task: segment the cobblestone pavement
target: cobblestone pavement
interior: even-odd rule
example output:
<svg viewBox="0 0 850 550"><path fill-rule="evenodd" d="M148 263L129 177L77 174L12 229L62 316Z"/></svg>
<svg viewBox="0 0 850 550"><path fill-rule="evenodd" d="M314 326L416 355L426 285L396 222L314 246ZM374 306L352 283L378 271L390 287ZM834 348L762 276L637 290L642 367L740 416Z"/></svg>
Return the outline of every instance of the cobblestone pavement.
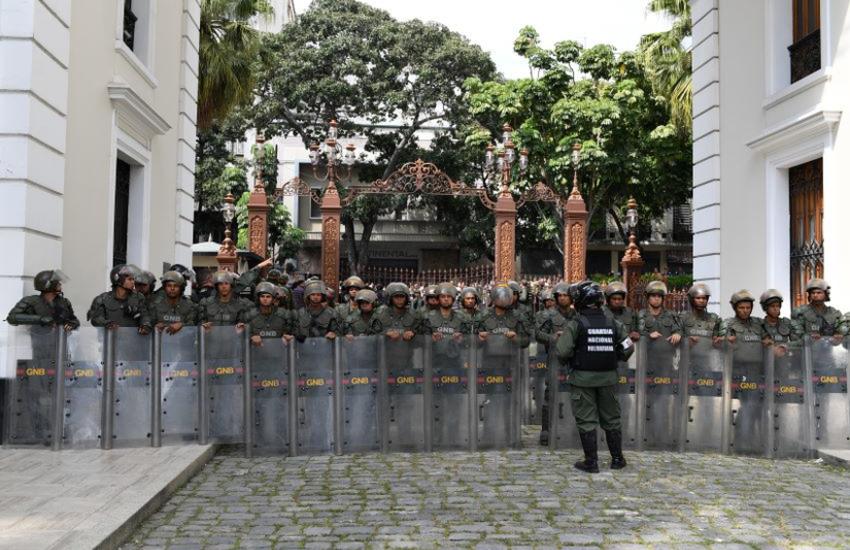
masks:
<svg viewBox="0 0 850 550"><path fill-rule="evenodd" d="M528 449L497 452L331 456L245 459L234 450L222 452L132 535L125 547L324 548L564 547L569 546L650 547L850 547L850 473L817 463L693 454L653 453L627 453L628 469L589 476L571 468L579 452Z"/></svg>

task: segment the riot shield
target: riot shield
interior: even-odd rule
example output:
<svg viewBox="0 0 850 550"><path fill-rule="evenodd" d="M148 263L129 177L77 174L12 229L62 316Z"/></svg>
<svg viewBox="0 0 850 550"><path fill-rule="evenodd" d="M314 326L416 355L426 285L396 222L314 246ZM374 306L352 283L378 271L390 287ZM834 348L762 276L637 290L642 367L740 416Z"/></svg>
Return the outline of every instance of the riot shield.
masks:
<svg viewBox="0 0 850 550"><path fill-rule="evenodd" d="M3 445L31 445L52 446L54 434L56 401L57 357L61 329L51 327L29 326L10 326L8 328L8 347L15 370L15 376L9 382L6 399L7 407L5 415L6 421L3 433L4 437Z"/></svg>
<svg viewBox="0 0 850 550"><path fill-rule="evenodd" d="M113 445L124 446L137 446L150 445L151 431L151 375L152 335L141 335L136 327L123 327L114 330L114 358L112 366L114 379L113 404L111 410L113 417L111 434Z"/></svg>
<svg viewBox="0 0 850 550"><path fill-rule="evenodd" d="M636 396L637 380L636 375L637 355L633 353L628 361L622 361L618 362L618 373L617 396L620 404L622 433L622 444L624 448L634 448L636 445L637 431L636 426L636 413L637 401ZM604 432L600 435L604 436Z"/></svg>
<svg viewBox="0 0 850 550"><path fill-rule="evenodd" d="M425 398L424 337L418 336L409 342L401 340L392 341L385 337L380 338L384 377L381 386L383 392L381 416L382 448L389 451L415 452L425 450L425 421L431 417L425 414Z"/></svg>
<svg viewBox="0 0 850 550"><path fill-rule="evenodd" d="M202 369L201 396L200 400L201 428L200 432L201 444L210 440L217 443L242 443L244 436L244 415L243 382L244 375L245 331L238 332L235 326L214 326L209 329L201 329Z"/></svg>
<svg viewBox="0 0 850 550"><path fill-rule="evenodd" d="M561 364L557 358L553 349L550 349L548 360L549 384L549 393L550 399L548 410L550 419L549 424L549 444L552 449L564 449L581 448L580 441L577 427L571 406L571 396L569 380L569 368L567 364Z"/></svg>
<svg viewBox="0 0 850 550"><path fill-rule="evenodd" d="M289 347L295 343L285 344L281 338L263 338L261 346L250 345L251 360L250 371L251 375L249 397L251 401L248 408L251 412L250 429L250 437L246 437L246 447L250 444L251 454L268 455L289 454L290 433L288 397L289 393Z"/></svg>
<svg viewBox="0 0 850 550"><path fill-rule="evenodd" d="M850 406L848 400L847 380L848 376L848 350L843 346L834 346L828 337L809 342L807 358L810 368L814 399L813 430L816 449L850 449Z"/></svg>
<svg viewBox="0 0 850 550"><path fill-rule="evenodd" d="M680 425L682 410L682 388L683 378L679 363L680 359L679 347L671 345L663 336L655 340L643 336L639 342L638 349L640 365L642 373L638 378L638 392L645 392L638 399L642 404L642 417L635 420L643 425L637 428L642 431L642 441L638 441L638 449L678 450L680 440Z"/></svg>
<svg viewBox="0 0 850 550"><path fill-rule="evenodd" d="M681 346L681 362L682 368L687 377L686 404L686 414L682 416L684 421L683 448L689 451L722 451L722 442L724 415L723 379L724 369L724 354L722 348L713 345L712 336L699 336L697 342L692 342L689 337L684 337Z"/></svg>
<svg viewBox="0 0 850 550"><path fill-rule="evenodd" d="M198 350L198 328L186 326L174 335L161 332L161 434L168 441L193 441L198 437L198 381L199 377Z"/></svg>
<svg viewBox="0 0 850 550"><path fill-rule="evenodd" d="M296 344L295 369L298 389L294 396L297 401L297 454L315 454L328 453L334 451L334 393L334 373L335 355L334 342L323 337L307 339Z"/></svg>
<svg viewBox="0 0 850 550"><path fill-rule="evenodd" d="M544 411L548 414L548 407L544 407L545 401L545 389L547 385L548 368L548 356L544 346L538 343L530 356L528 364L528 379L529 383L527 399L529 404L525 422L530 425L541 425Z"/></svg>
<svg viewBox="0 0 850 550"><path fill-rule="evenodd" d="M766 419L766 373L764 359L765 349L760 339L756 337L750 341L739 336L736 342L729 344L727 353L731 354L731 425L729 446L732 451L738 454L754 454L763 455L767 448L767 442L765 429Z"/></svg>
<svg viewBox="0 0 850 550"><path fill-rule="evenodd" d="M518 446L520 439L520 401L519 392L513 385L518 376L520 352L519 347L503 335L490 334L485 342L480 346L477 376L478 420L477 437L477 449L501 449Z"/></svg>
<svg viewBox="0 0 850 550"><path fill-rule="evenodd" d="M380 439L378 427L378 352L379 336L359 336L351 340L342 340L341 390L339 396L342 401L342 448L345 453L377 451L380 447Z"/></svg>
<svg viewBox="0 0 850 550"><path fill-rule="evenodd" d="M65 386L65 404L63 436L63 446L74 448L91 448L101 443L102 418L104 349L105 329L92 327L83 327L68 334L66 365L64 374Z"/></svg>
<svg viewBox="0 0 850 550"><path fill-rule="evenodd" d="M773 392L774 425L773 430L773 449L775 457L792 457L805 458L811 456L812 448L808 406L807 400L811 400L811 394L806 392L804 351L802 342L798 345L792 346L788 349L775 347L771 350L774 365Z"/></svg>
<svg viewBox="0 0 850 550"><path fill-rule="evenodd" d="M466 335L458 341L443 334L443 340L433 343L431 350L433 395L432 402L432 426L433 448L441 450L468 450L470 445L469 424L469 389L467 369L472 336Z"/></svg>

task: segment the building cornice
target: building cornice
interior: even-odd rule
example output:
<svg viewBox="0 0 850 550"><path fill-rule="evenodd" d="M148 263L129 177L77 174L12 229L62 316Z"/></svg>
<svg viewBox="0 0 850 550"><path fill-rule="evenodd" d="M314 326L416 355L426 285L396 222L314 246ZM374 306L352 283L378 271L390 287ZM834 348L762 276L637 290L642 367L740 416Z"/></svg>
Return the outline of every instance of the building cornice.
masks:
<svg viewBox="0 0 850 550"><path fill-rule="evenodd" d="M155 136L164 134L172 128L161 115L137 94L133 90L128 83L117 81L112 81L107 85L108 95L122 119L132 125L133 129L140 133L143 138L148 142Z"/></svg>
<svg viewBox="0 0 850 550"><path fill-rule="evenodd" d="M767 129L760 135L747 142L747 147L764 154L772 153L791 143L798 142L814 136L831 132L840 120L842 112L835 110L815 110Z"/></svg>

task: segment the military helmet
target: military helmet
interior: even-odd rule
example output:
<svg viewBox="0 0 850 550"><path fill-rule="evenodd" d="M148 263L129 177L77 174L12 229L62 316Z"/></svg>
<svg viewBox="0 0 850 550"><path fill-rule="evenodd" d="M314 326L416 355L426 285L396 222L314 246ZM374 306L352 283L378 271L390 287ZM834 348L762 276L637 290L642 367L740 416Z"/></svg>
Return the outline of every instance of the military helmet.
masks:
<svg viewBox="0 0 850 550"><path fill-rule="evenodd" d="M176 271L170 270L171 271L166 271L160 279L163 286L168 282L172 282L178 284L181 288L185 287L186 281L183 275Z"/></svg>
<svg viewBox="0 0 850 550"><path fill-rule="evenodd" d="M195 283L196 277L195 272L191 269L181 264L172 264L170 268L171 271L176 271L182 275L187 282Z"/></svg>
<svg viewBox="0 0 850 550"><path fill-rule="evenodd" d="M402 295L409 299L410 295L410 291L406 284L399 282L393 282L389 283L385 289L385 293L390 300L393 296Z"/></svg>
<svg viewBox="0 0 850 550"><path fill-rule="evenodd" d="M604 294L600 285L592 280L587 280L574 284L571 288L571 293L575 306L580 309L595 305L601 305L604 299Z"/></svg>
<svg viewBox="0 0 850 550"><path fill-rule="evenodd" d="M438 289L437 285L428 285L425 290L424 295L426 299L428 298L437 297L438 293Z"/></svg>
<svg viewBox="0 0 850 550"><path fill-rule="evenodd" d="M782 303L784 299L780 291L776 289L768 289L762 293L759 299L760 304L763 310L767 311L768 306L776 302Z"/></svg>
<svg viewBox="0 0 850 550"><path fill-rule="evenodd" d="M507 285L496 285L491 291L490 295L492 304L499 307L506 308L510 307L513 303L513 299L514 291Z"/></svg>
<svg viewBox="0 0 850 550"><path fill-rule="evenodd" d="M665 296L668 292L667 285L662 281L656 281L651 281L646 285L645 290L645 295L658 295Z"/></svg>
<svg viewBox="0 0 850 550"><path fill-rule="evenodd" d="M453 284L449 283L443 283L437 286L437 295L445 295L449 296L454 300L457 296L457 290Z"/></svg>
<svg viewBox="0 0 850 550"><path fill-rule="evenodd" d="M687 294L690 301L698 297L703 297L707 298L711 296L711 291L709 287L704 283L697 283L692 285Z"/></svg>
<svg viewBox="0 0 850 550"><path fill-rule="evenodd" d="M342 286L343 290L353 288L362 289L366 286L364 282L359 276L351 276L342 282Z"/></svg>
<svg viewBox="0 0 850 550"><path fill-rule="evenodd" d="M137 277L135 279L136 284L154 285L156 281L156 276L152 272L145 270L139 272Z"/></svg>
<svg viewBox="0 0 850 550"><path fill-rule="evenodd" d="M609 298L615 295L622 295L624 298L627 294L627 289L624 283L620 281L610 281L606 286L604 292L606 298Z"/></svg>
<svg viewBox="0 0 850 550"><path fill-rule="evenodd" d="M378 300L378 296L372 289L365 288L358 291L355 296L355 300L357 303L364 302L375 304Z"/></svg>
<svg viewBox="0 0 850 550"><path fill-rule="evenodd" d="M222 283L233 284L236 278L233 272L223 270L215 272L212 278L212 282L214 286Z"/></svg>
<svg viewBox="0 0 850 550"><path fill-rule="evenodd" d="M268 294L272 296L276 296L278 287L270 282L265 281L258 284L255 289L255 293L258 297L262 294Z"/></svg>
<svg viewBox="0 0 850 550"><path fill-rule="evenodd" d="M824 291L826 295L828 301L831 287L828 284L824 279L820 278L813 278L807 283L806 288L806 292L808 293L814 290L820 290Z"/></svg>
<svg viewBox="0 0 850 550"><path fill-rule="evenodd" d="M544 289L539 293L539 297L541 301L546 302L544 301L554 300L555 298L552 290L550 289Z"/></svg>
<svg viewBox="0 0 850 550"><path fill-rule="evenodd" d="M288 301L290 297L290 293L289 289L284 286L279 285L275 285L275 298L282 301Z"/></svg>
<svg viewBox="0 0 850 550"><path fill-rule="evenodd" d="M740 302L747 302L754 303L755 300L752 294L747 290L743 289L735 293L731 296L730 303L734 309Z"/></svg>
<svg viewBox="0 0 850 550"><path fill-rule="evenodd" d="M277 284L284 278L284 273L278 268L276 267L269 270L266 279L270 282Z"/></svg>
<svg viewBox="0 0 850 550"><path fill-rule="evenodd" d="M470 296L476 299L476 303L481 303L481 297L479 292L476 288L472 287L464 287L461 291L460 296L462 300Z"/></svg>
<svg viewBox="0 0 850 550"><path fill-rule="evenodd" d="M304 290L304 296L306 297L312 294L321 294L323 298L327 299L327 289L324 283L320 280L311 280L305 285Z"/></svg>
<svg viewBox="0 0 850 550"><path fill-rule="evenodd" d="M127 264L119 264L110 270L110 281L113 286L119 286L123 284L124 280L128 277L136 278L140 271L134 266Z"/></svg>
<svg viewBox="0 0 850 550"><path fill-rule="evenodd" d="M553 288L552 293L556 300L558 295L565 295L570 296L570 284L562 281L556 284Z"/></svg>
<svg viewBox="0 0 850 550"><path fill-rule="evenodd" d="M43 292L53 292L58 290L59 285L67 280L67 278L61 270L46 270L37 273L34 279L34 286L36 291Z"/></svg>
<svg viewBox="0 0 850 550"><path fill-rule="evenodd" d="M507 282L507 286L512 290L512 292L518 295L522 294L523 289L522 285L518 282L514 280L510 280Z"/></svg>

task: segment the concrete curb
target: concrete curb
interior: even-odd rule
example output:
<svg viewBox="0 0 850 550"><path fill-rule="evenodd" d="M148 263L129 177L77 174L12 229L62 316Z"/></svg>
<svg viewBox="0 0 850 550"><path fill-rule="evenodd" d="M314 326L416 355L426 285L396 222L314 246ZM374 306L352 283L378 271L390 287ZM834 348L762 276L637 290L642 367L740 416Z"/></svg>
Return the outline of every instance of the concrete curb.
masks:
<svg viewBox="0 0 850 550"><path fill-rule="evenodd" d="M830 450L819 450L818 453L819 458L823 460L823 462L830 465L848 469L850 469L850 450Z"/></svg>
<svg viewBox="0 0 850 550"><path fill-rule="evenodd" d="M120 547L142 522L155 512L179 489L184 485L208 463L216 453L219 445L210 445L206 451L187 466L172 480L144 504L123 523L109 534L99 543L94 547L98 550L112 550Z"/></svg>

